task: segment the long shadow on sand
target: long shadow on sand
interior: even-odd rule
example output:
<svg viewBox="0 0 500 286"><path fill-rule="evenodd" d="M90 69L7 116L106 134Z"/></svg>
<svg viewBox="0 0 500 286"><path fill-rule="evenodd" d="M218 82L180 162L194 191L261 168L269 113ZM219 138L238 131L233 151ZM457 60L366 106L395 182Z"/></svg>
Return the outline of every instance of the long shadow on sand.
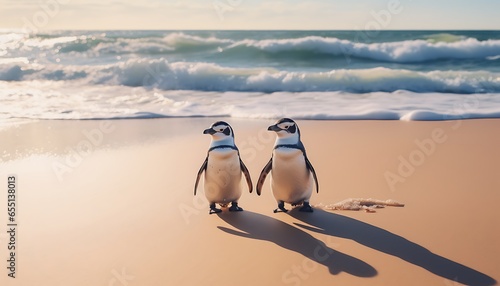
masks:
<svg viewBox="0 0 500 286"><path fill-rule="evenodd" d="M326 244L310 235L306 232L298 228L271 217L248 211L238 213L220 213L219 217L226 222L238 230L228 228L220 226L218 228L227 233L247 238L269 241L274 243L284 248L301 254L320 264L327 266L331 274L338 274L342 271L359 277L372 277L377 275L377 271L371 266L363 261L330 248Z"/></svg>
<svg viewBox="0 0 500 286"><path fill-rule="evenodd" d="M288 212L291 216L307 224L294 223L298 226L308 230L332 236L353 240L363 245L396 257L423 268L441 277L467 285L496 285L496 280L489 276L463 265L433 253L421 246L402 237L380 228L351 218L317 209L316 208L314 213L301 213L295 210Z"/></svg>

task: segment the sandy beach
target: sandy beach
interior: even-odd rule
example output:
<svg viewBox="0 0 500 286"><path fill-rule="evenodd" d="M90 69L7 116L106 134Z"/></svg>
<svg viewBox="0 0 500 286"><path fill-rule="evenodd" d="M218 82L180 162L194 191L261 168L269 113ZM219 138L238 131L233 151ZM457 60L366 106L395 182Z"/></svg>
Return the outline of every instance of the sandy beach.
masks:
<svg viewBox="0 0 500 286"><path fill-rule="evenodd" d="M202 131L219 118L170 118L134 120L56 120L36 121L1 129L0 172L4 187L1 195L0 256L3 266L0 285L347 285L495 285L500 278L500 218L497 207L500 196L500 119L421 122L389 121L298 121L308 155L318 174L320 192L311 196L315 213L272 213L276 205L267 180L261 196L245 191L240 199L241 213L224 212L210 216L202 187L195 198L192 193L196 174L206 156L210 140ZM261 170L270 158L276 134L266 131L273 120L224 118L234 128L236 143L255 184ZM15 279L8 276L9 240L6 211L7 201L7 179L15 175L17 205L15 217L16 224ZM386 207L375 212L327 210L323 207L349 198L393 199L406 205L402 207Z"/></svg>

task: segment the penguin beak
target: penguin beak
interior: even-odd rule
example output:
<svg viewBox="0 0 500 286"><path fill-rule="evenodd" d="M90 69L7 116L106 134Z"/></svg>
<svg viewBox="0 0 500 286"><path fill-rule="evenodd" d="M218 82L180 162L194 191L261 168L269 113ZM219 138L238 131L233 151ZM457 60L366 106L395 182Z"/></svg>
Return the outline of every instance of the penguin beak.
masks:
<svg viewBox="0 0 500 286"><path fill-rule="evenodd" d="M209 129L205 129L203 132L203 134L208 134L212 135L216 133L217 131L212 128L207 128Z"/></svg>
<svg viewBox="0 0 500 286"><path fill-rule="evenodd" d="M268 131L272 131L277 132L282 131L282 129L276 125L272 125L268 127Z"/></svg>

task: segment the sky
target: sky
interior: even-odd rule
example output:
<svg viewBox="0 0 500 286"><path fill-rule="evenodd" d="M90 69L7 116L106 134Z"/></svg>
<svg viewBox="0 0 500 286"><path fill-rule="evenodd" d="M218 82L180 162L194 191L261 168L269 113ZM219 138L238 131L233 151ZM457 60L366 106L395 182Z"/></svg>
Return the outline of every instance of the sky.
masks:
<svg viewBox="0 0 500 286"><path fill-rule="evenodd" d="M225 30L238 29L250 30L257 29L330 30L428 29L433 30L486 29L500 30L500 0L494 0L306 0L149 0L0 0L0 29L18 29L27 28L31 30L58 29L166 29L170 30L189 29L221 29Z"/></svg>

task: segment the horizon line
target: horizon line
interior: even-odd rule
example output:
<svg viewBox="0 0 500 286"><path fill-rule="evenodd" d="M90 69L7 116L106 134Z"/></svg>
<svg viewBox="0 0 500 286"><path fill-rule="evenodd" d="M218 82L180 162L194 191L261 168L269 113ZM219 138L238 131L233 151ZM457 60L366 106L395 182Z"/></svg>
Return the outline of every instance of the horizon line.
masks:
<svg viewBox="0 0 500 286"><path fill-rule="evenodd" d="M168 29L170 28L162 29L136 29L118 28L105 29L107 28L98 29L70 28L66 29L41 29L37 32L58 31L343 31L350 32L361 31L374 32L409 31L490 31L494 32L499 31L500 33L500 28L494 29L479 29L475 28L467 29L450 29L446 28L442 29L413 29L415 28L407 29L189 29L191 28L183 29ZM26 30L23 28L1 28L0 26L0 31L19 31Z"/></svg>

